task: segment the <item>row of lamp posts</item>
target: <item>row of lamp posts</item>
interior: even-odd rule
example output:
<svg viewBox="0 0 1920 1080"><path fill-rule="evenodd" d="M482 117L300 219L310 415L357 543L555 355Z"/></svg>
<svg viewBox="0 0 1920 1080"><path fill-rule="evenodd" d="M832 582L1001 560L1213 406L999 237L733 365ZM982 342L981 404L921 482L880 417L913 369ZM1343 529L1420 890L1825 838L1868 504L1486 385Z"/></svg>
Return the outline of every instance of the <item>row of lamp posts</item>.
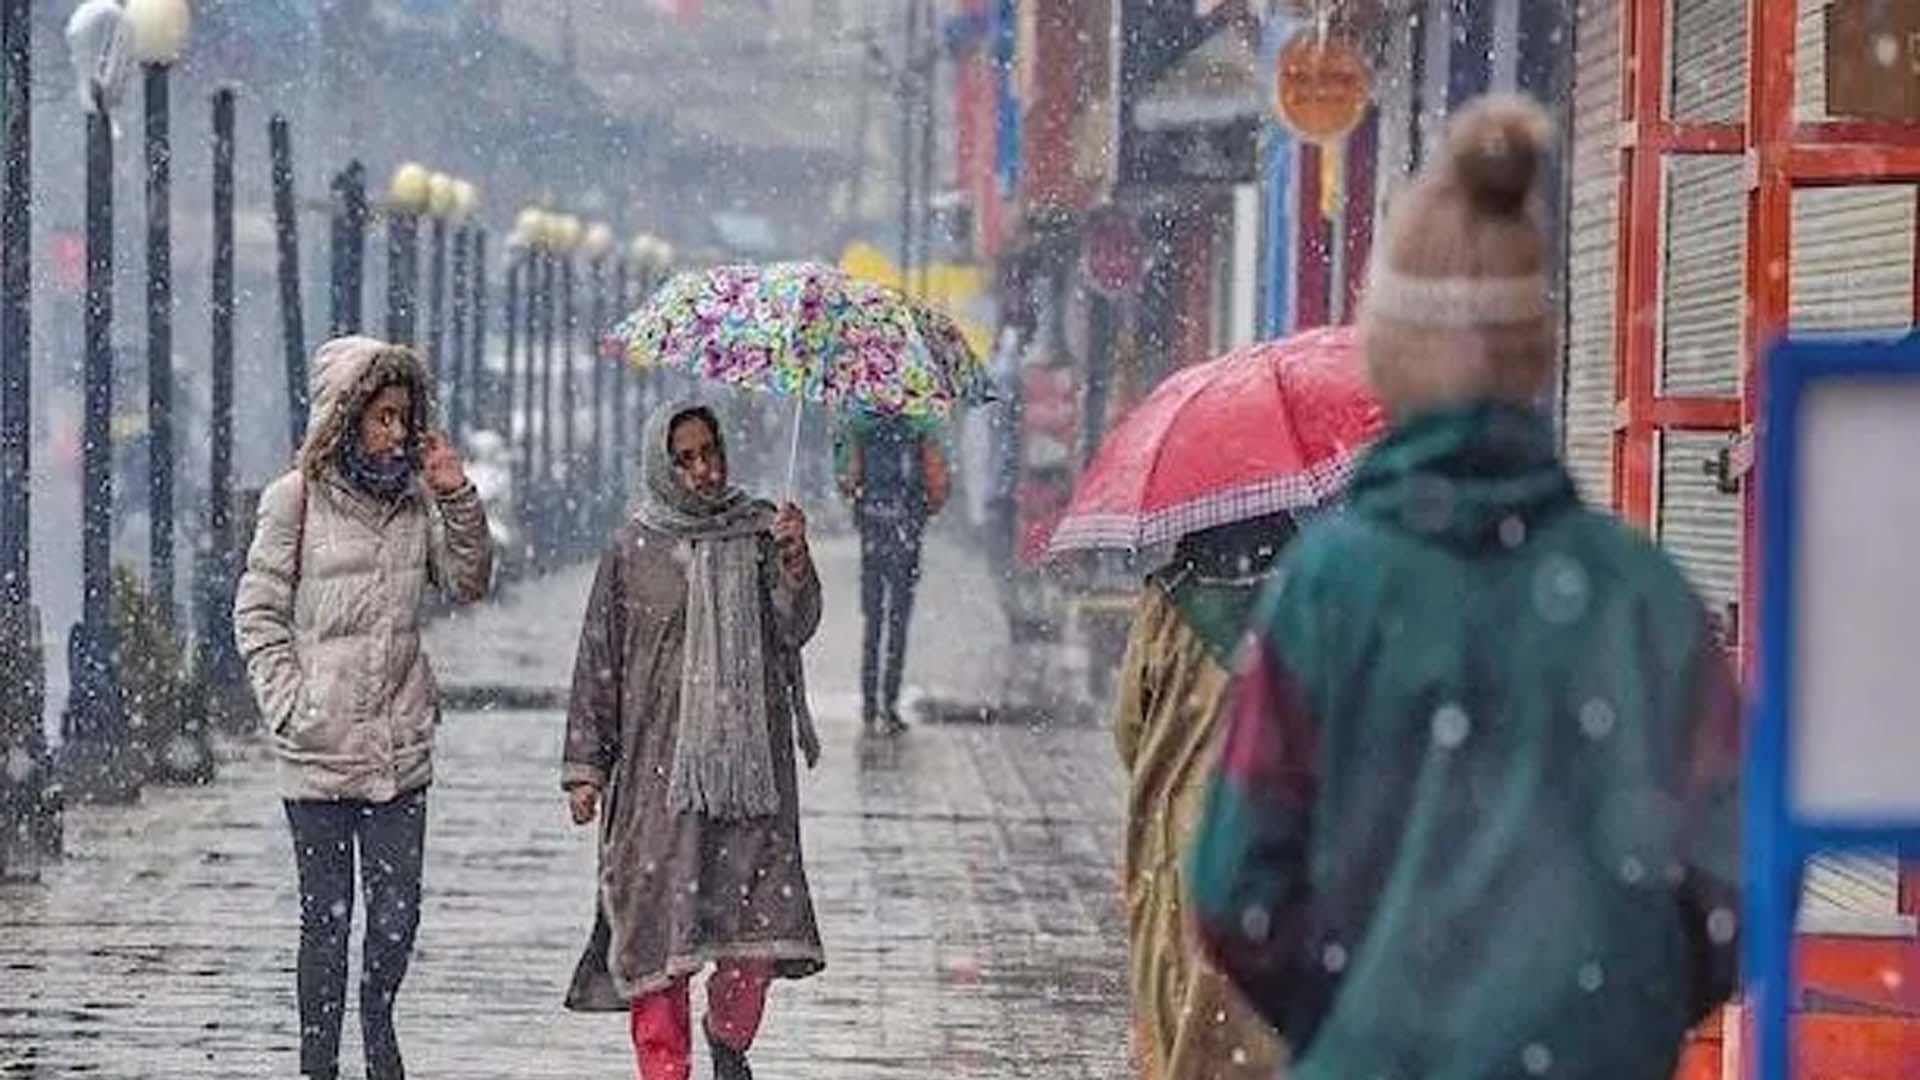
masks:
<svg viewBox="0 0 1920 1080"><path fill-rule="evenodd" d="M132 721L157 703L136 699L132 718L120 686L111 559L113 350L112 325L113 108L135 63L143 73L146 166L148 415L152 520L147 589L140 605L153 638L170 656L175 637L173 500L170 73L187 42L191 16L185 0L87 0L73 11L65 30L84 114L86 227L82 563L82 622L68 635L69 696L63 717L63 758L57 772L42 730L45 691L44 636L31 582L32 282L32 5L29 0L0 0L0 92L4 93L4 167L0 174L0 400L0 662L0 874L15 872L60 848L60 814L68 787L83 797L126 798L136 794L147 767L133 758L147 749L132 737ZM162 745L163 761L195 775L212 764L203 742L181 757Z"/></svg>
<svg viewBox="0 0 1920 1080"><path fill-rule="evenodd" d="M526 563L541 568L584 552L624 508L634 431L645 406L636 398L640 382L626 365L608 362L599 343L613 322L656 283L672 259L672 248L656 238L640 235L621 251L610 227L534 206L521 211L507 246L505 387L496 421L513 448L513 488L525 527ZM589 299L584 317L576 302L576 260L585 260ZM589 359L589 385L580 387L578 360L582 348Z"/></svg>
<svg viewBox="0 0 1920 1080"><path fill-rule="evenodd" d="M383 210L387 217L388 258L386 339L419 347L443 399L446 426L456 440L479 426L486 389L483 363L486 261L486 231L470 222L480 199L474 183L409 162L397 167L390 180ZM419 333L419 227L424 216L429 228L425 341ZM336 331L357 332L357 277L343 287L354 296L355 320L347 321L336 315ZM367 217L363 189L357 214L362 222Z"/></svg>
<svg viewBox="0 0 1920 1080"><path fill-rule="evenodd" d="M0 370L0 645L0 874L26 856L58 852L60 811L67 793L91 800L132 799L148 773L123 686L111 560L113 372L112 108L130 58L143 67L147 180L147 369L152 534L144 605L175 643L174 402L169 72L188 40L185 0L85 0L66 27L86 111L87 185L82 619L68 638L70 693L62 720L62 761L55 763L42 731L45 687L42 632L30 576L32 0L0 0ZM507 247L503 374L484 364L487 325L486 232L470 222L479 198L474 185L409 163L397 169L379 206L367 197L365 169L356 162L334 178L330 330L361 333L366 231L382 215L388 238L387 338L418 345L419 223L425 216L431 229L425 356L446 394L446 423L456 440L482 427L503 433L513 448L519 518L529 526L534 569L575 555L623 509L644 389L626 366L593 361L581 425L578 348L597 359L599 339L611 322L657 284L672 261L671 247L648 235L618 247L610 228L535 208L522 213ZM235 98L223 89L213 96L211 416L207 538L196 557L191 688L180 709L201 718L247 693L228 610L239 539L233 512ZM270 124L291 438L297 445L306 421L305 332L301 323L291 137L284 119ZM585 318L575 305L577 259L585 259L589 296ZM194 774L212 765L204 744Z"/></svg>

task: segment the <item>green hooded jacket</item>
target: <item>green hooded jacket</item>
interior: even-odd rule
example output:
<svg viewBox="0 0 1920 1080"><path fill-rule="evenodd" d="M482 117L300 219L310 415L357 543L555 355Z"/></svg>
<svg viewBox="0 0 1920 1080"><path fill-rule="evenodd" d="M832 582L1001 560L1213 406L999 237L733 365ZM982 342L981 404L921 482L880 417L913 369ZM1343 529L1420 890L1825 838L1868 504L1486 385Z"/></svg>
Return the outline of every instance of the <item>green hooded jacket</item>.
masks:
<svg viewBox="0 0 1920 1080"><path fill-rule="evenodd" d="M1546 1076L1579 1080L1669 1080L1687 1029L1731 991L1737 906L1737 715L1730 675L1698 600L1669 558L1619 521L1581 506L1545 423L1526 410L1492 405L1431 413L1399 425L1367 458L1352 485L1350 511L1311 527L1294 545L1258 610L1228 705L1227 736L1189 856L1195 919L1214 959L1288 1039L1304 1080L1484 1080Z"/></svg>

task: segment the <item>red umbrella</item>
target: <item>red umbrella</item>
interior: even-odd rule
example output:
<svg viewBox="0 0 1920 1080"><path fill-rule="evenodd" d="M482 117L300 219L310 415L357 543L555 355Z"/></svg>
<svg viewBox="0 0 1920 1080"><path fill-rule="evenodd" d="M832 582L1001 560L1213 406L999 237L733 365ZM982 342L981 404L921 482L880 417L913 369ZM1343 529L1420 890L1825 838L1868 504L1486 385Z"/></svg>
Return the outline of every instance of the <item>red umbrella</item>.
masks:
<svg viewBox="0 0 1920 1080"><path fill-rule="evenodd" d="M1208 528L1317 505L1340 493L1360 454L1385 427L1385 411L1368 383L1354 332L1349 326L1308 331L1280 341L1256 344L1172 375L1115 426L1086 470L1048 546L1051 554L1087 549L1139 550Z"/></svg>

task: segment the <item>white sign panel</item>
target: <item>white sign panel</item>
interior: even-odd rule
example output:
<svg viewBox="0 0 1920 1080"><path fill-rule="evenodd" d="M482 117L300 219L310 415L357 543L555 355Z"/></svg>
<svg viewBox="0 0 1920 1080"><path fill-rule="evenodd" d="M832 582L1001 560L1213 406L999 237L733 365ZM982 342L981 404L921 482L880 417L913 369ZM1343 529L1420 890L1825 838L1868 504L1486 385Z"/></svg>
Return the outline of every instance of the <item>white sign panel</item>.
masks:
<svg viewBox="0 0 1920 1080"><path fill-rule="evenodd" d="M1804 818L1835 822L1885 822L1920 818L1920 381L1855 375L1809 382L1801 404L1797 496L1797 546L1794 591L1791 806Z"/></svg>

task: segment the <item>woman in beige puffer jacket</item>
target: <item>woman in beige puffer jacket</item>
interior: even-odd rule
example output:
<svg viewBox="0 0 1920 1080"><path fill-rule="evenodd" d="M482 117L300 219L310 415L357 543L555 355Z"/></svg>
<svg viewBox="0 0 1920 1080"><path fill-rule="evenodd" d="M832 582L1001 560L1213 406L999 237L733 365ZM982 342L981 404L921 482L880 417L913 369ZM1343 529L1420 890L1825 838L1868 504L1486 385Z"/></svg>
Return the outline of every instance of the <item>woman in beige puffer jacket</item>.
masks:
<svg viewBox="0 0 1920 1080"><path fill-rule="evenodd" d="M419 630L429 584L464 603L483 597L491 574L491 547L484 509L454 450L429 424L431 383L412 349L348 336L324 344L315 356L310 426L294 469L268 486L261 498L256 531L233 612L238 643L280 763L281 783L300 878L302 926L298 970L303 1076L336 1077L354 887L354 848L358 846L369 903L360 1008L369 1080L399 1080L404 1074L392 1027L392 1004L408 962L418 918L427 789L438 704Z"/></svg>

